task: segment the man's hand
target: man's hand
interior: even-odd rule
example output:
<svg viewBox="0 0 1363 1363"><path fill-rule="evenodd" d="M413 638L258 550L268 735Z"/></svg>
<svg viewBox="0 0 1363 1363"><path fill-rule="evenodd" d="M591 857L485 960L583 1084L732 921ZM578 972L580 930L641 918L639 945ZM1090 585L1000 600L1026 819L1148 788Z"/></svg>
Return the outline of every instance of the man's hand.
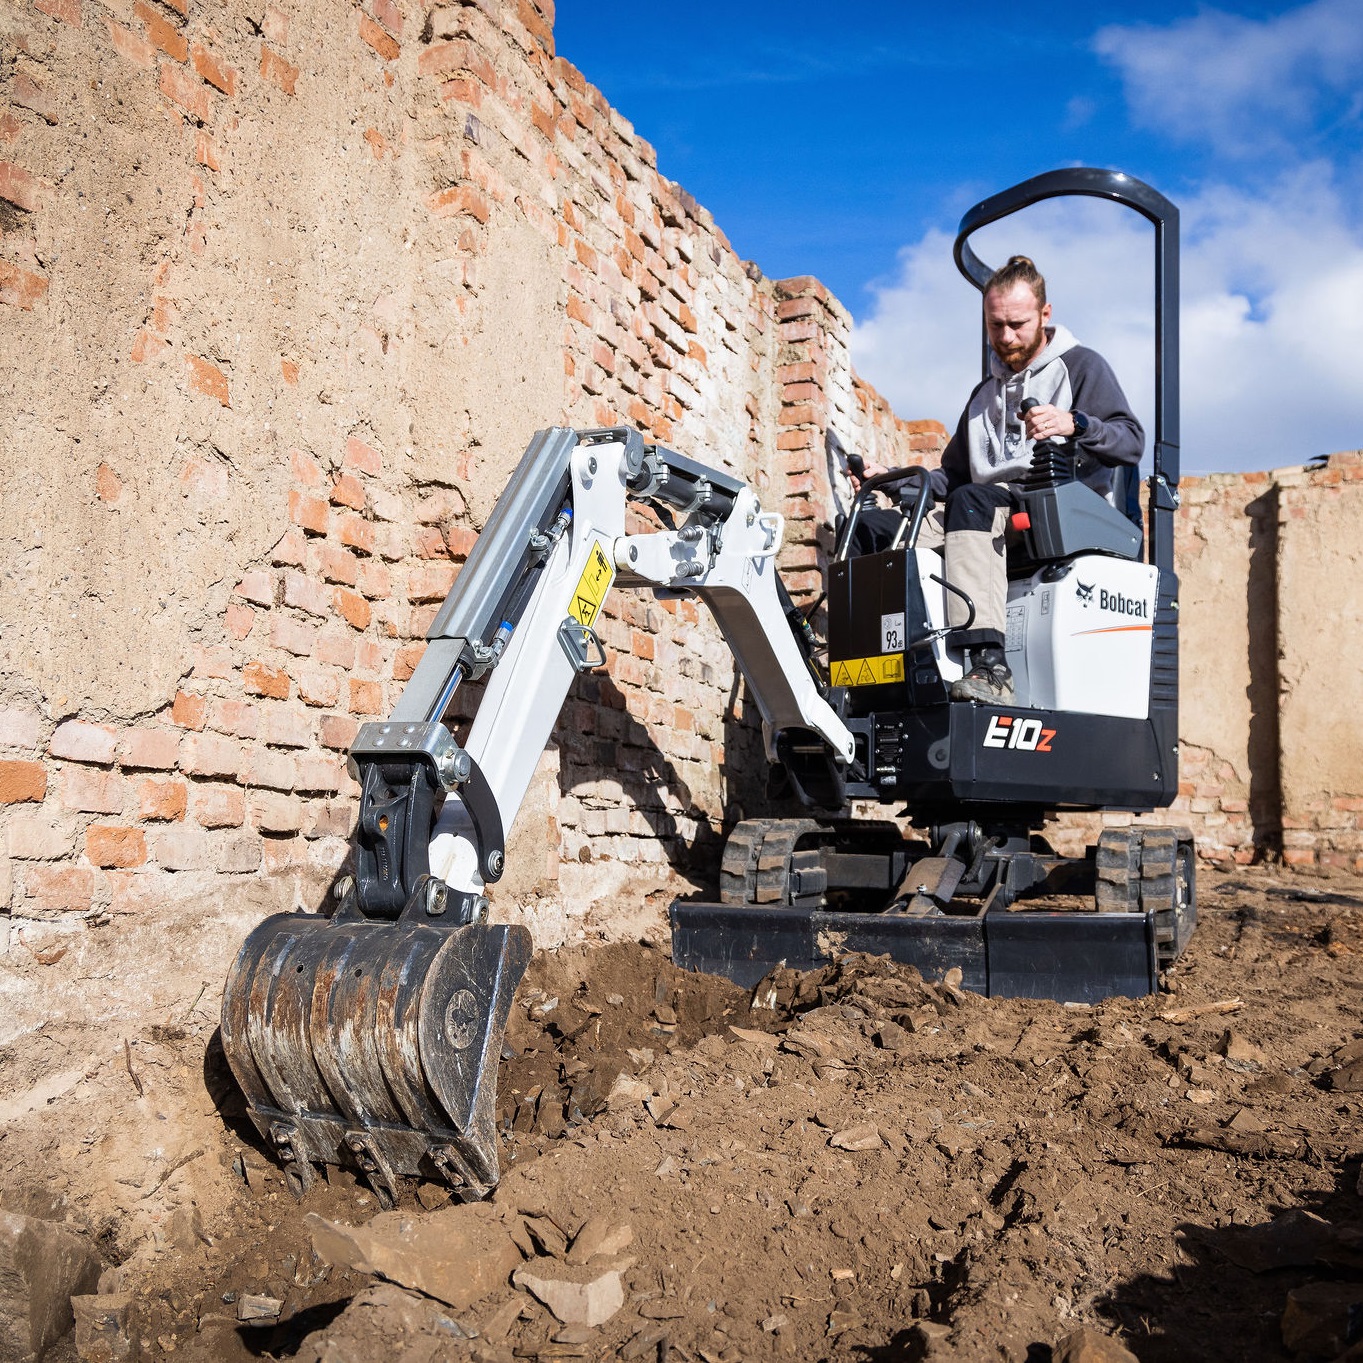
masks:
<svg viewBox="0 0 1363 1363"><path fill-rule="evenodd" d="M1072 413L1050 405L1039 404L1030 408L1023 416L1027 437L1034 441L1053 439L1068 439L1075 434L1075 425Z"/></svg>
<svg viewBox="0 0 1363 1363"><path fill-rule="evenodd" d="M849 477L854 494L859 494L864 481L884 473L888 471L886 467L865 459L862 463L862 471L859 475L849 467Z"/></svg>

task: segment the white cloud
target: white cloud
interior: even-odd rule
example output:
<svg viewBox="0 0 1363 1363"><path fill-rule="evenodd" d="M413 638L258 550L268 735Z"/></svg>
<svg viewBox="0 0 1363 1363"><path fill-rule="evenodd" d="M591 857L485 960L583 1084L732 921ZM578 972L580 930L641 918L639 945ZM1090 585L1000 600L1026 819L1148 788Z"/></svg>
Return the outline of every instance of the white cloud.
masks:
<svg viewBox="0 0 1363 1363"><path fill-rule="evenodd" d="M1097 31L1093 49L1121 73L1132 114L1140 125L1211 146L1227 154L1260 156L1291 152L1297 138L1315 128L1328 113L1356 124L1359 118L1358 90L1363 69L1363 0L1318 0L1262 21L1211 9L1168 25L1109 25Z"/></svg>
<svg viewBox="0 0 1363 1363"><path fill-rule="evenodd" d="M1184 472L1268 468L1305 461L1318 454L1363 447L1363 404L1357 375L1363 352L1363 234L1354 226L1324 166L1307 166L1281 178L1264 194L1214 186L1182 205L1181 446ZM986 263L997 264L1016 251L1031 255L1048 278L1056 318L1109 359L1153 439L1152 236L1148 225L1128 210L1095 201L1062 200L1046 203L976 234L971 243ZM853 359L859 373L880 390L903 417L937 417L951 426L979 372L979 294L954 271L948 234L935 230L901 252L899 276L875 291L871 313L853 329Z"/></svg>

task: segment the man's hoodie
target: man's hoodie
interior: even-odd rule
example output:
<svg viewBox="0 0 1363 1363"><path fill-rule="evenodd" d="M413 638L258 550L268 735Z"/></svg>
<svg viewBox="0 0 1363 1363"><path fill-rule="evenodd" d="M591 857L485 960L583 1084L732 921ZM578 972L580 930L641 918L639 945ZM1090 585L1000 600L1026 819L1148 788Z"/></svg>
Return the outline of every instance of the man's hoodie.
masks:
<svg viewBox="0 0 1363 1363"><path fill-rule="evenodd" d="M990 352L990 375L974 389L941 461L949 491L962 484L1016 482L1025 477L1031 464L1033 442L1027 439L1019 408L1028 396L1063 410L1082 413L1088 428L1065 447L1077 450L1077 477L1105 496L1110 492L1113 466L1138 464L1144 447L1144 431L1132 412L1111 368L1097 352L1080 345L1065 327L1047 327L1048 344L1022 371L1014 373Z"/></svg>

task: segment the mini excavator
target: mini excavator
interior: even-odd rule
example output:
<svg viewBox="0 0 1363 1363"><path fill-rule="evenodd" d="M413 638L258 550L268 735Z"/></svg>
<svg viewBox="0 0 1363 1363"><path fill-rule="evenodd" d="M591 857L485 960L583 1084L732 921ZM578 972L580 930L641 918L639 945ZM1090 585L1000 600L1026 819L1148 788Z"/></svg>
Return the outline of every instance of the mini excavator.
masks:
<svg viewBox="0 0 1363 1363"><path fill-rule="evenodd" d="M1194 846L1186 829L1133 823L1105 830L1083 858L1056 856L1041 831L1058 810L1153 812L1177 794L1177 584L1172 562L1177 480L1177 208L1147 185L1117 172L1071 168L1039 176L979 204L963 218L954 251L959 269L981 290L991 272L967 245L975 230L1045 198L1087 194L1131 207L1155 225L1156 419L1146 538L1127 512L1077 481L1064 445L1037 447L1010 553L1006 651L1018 694L1008 706L948 698L963 661L948 648L941 556L916 544L933 495L926 470L901 468L868 480L840 535L827 575L826 652L777 575L784 524L738 476L650 442L632 428L542 430L533 438L429 630L427 649L389 719L361 725L348 759L361 793L351 864L335 887L333 912L273 915L247 937L225 985L221 1040L254 1122L300 1196L325 1164L353 1165L391 1206L405 1178L444 1180L462 1199L484 1196L498 1181L495 1087L504 1029L532 948L526 927L488 922L489 892L504 872L505 838L575 677L607 661L595 628L608 592L620 586L696 597L711 610L761 715L766 754L804 806L804 817L741 820L723 848L718 902L672 905L673 959L753 986L777 964L810 969L849 949L886 954L981 993L1083 1001L1153 992L1195 925ZM849 550L865 496L888 496L903 520L890 548L857 556ZM481 681L479 707L461 743L445 722L458 687ZM666 529L626 534L629 501L651 506ZM895 820L850 817L852 801L894 806Z"/></svg>

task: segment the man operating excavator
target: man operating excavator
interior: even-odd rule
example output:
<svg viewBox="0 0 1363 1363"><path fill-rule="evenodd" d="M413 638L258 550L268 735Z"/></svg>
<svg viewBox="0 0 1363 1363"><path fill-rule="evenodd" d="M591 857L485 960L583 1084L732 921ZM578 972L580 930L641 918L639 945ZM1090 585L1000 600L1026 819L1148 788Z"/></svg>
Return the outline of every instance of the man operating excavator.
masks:
<svg viewBox="0 0 1363 1363"><path fill-rule="evenodd" d="M950 646L965 651L969 669L950 688L951 699L1005 704L1014 700L1013 679L1004 654L1007 584L1004 538L1010 514L1020 506L1014 488L1030 471L1035 443L1062 440L1075 457L1077 478L1104 496L1110 495L1114 467L1139 464L1145 436L1109 364L1096 352L1079 344L1066 328L1052 324L1045 280L1028 257L1014 256L990 277L983 294L983 318L991 351L989 375L974 388L943 455L934 490L944 501L943 511L925 522L920 544L928 548L942 532L946 580L974 603L976 617L968 630L966 603L954 594L949 597ZM858 548L870 549L880 518L871 512ZM885 471L867 463L866 476Z"/></svg>

